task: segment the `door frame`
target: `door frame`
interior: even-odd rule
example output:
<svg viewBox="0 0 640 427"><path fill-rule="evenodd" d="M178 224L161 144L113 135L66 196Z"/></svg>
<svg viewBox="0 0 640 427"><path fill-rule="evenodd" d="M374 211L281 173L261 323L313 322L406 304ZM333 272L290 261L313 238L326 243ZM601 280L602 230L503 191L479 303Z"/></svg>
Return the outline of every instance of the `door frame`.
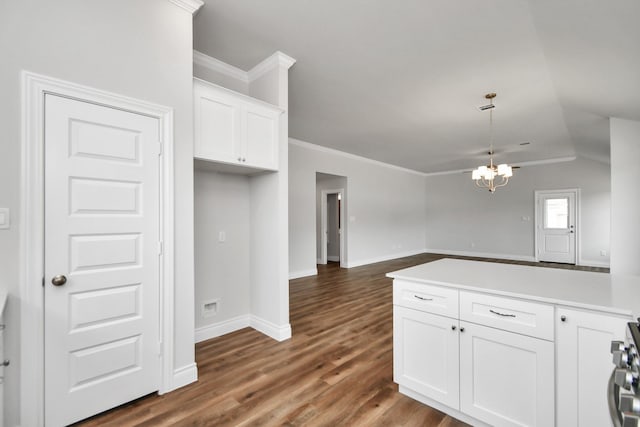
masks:
<svg viewBox="0 0 640 427"><path fill-rule="evenodd" d="M540 216L540 203L542 195L550 195L564 193L573 193L575 202L575 236L574 241L575 265L582 265L581 260L580 246L579 241L581 232L580 231L580 188L571 188L569 189L539 190L534 190L534 257L536 262L539 262L539 254L538 250L540 246L538 232L538 227L542 219Z"/></svg>
<svg viewBox="0 0 640 427"><path fill-rule="evenodd" d="M344 222L345 202L346 197L343 188L337 189L321 190L321 255L320 259L322 264L327 264L327 235L326 231L327 225L327 196L330 194L340 194L341 199L340 220L341 227L340 228L340 243L340 268L346 268L346 264L344 250L344 236L346 227Z"/></svg>
<svg viewBox="0 0 640 427"><path fill-rule="evenodd" d="M159 394L175 389L174 371L174 168L173 109L163 106L29 72L24 70L21 75L22 104L21 125L22 129L21 142L22 148L21 159L20 266L19 290L20 294L20 349L21 353L20 374L21 381L20 404L21 425L44 426L44 228L44 102L46 93L144 115L158 119L162 150L160 166L160 236L161 240L159 314L161 364Z"/></svg>

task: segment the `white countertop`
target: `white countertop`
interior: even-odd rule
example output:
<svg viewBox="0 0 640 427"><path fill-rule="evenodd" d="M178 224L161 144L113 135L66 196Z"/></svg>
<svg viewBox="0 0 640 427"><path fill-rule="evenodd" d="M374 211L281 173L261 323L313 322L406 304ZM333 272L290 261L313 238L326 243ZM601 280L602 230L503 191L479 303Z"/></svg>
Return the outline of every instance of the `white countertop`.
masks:
<svg viewBox="0 0 640 427"><path fill-rule="evenodd" d="M619 276L602 273L529 266L453 259L445 259L440 260L388 273L387 277L427 283L468 290L512 297L524 298L536 301L634 316L640 315L640 276Z"/></svg>

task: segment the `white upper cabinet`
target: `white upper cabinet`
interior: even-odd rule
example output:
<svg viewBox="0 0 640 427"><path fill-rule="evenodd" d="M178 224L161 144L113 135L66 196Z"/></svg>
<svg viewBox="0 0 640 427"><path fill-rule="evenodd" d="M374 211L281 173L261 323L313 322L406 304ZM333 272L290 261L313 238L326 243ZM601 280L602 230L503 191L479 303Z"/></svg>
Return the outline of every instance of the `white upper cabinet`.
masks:
<svg viewBox="0 0 640 427"><path fill-rule="evenodd" d="M227 165L237 166L236 170L249 172L263 170L278 171L278 152L280 117L283 111L275 106L198 79L194 79L195 158Z"/></svg>

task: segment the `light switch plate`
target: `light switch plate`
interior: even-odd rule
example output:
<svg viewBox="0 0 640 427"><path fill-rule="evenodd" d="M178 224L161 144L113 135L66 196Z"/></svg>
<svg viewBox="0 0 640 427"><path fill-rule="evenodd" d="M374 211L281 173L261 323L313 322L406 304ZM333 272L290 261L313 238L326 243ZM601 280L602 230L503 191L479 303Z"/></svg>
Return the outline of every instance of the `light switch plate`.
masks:
<svg viewBox="0 0 640 427"><path fill-rule="evenodd" d="M0 229L9 229L10 227L10 212L9 208L0 208Z"/></svg>

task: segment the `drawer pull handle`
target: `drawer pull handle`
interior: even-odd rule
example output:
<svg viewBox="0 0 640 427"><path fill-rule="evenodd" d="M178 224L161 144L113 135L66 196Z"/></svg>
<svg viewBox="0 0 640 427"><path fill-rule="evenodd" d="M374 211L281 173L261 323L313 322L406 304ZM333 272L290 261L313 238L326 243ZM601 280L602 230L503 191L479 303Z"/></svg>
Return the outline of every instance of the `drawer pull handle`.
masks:
<svg viewBox="0 0 640 427"><path fill-rule="evenodd" d="M414 295L415 298L420 300L427 301L433 301L433 298L427 298L416 295Z"/></svg>
<svg viewBox="0 0 640 427"><path fill-rule="evenodd" d="M491 309L489 311L494 314L504 317L511 317L515 318L517 316L514 314L506 314L495 311Z"/></svg>

